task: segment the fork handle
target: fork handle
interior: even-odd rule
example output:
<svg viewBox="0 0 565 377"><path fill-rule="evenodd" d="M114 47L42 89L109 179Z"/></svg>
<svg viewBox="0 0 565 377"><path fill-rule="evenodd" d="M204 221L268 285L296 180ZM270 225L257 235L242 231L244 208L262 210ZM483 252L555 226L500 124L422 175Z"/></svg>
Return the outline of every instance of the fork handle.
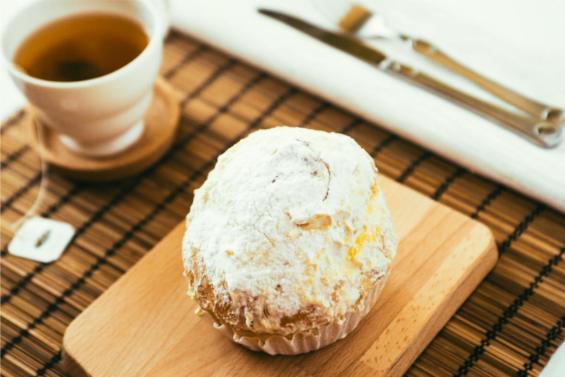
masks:
<svg viewBox="0 0 565 377"><path fill-rule="evenodd" d="M544 147L549 148L555 147L561 142L562 132L562 125L513 113L497 106L472 96L435 79L427 74L418 71L410 67L395 61L385 60L379 66L380 70L393 74L441 95L448 99L460 104L485 117L493 120L517 132L531 141Z"/></svg>
<svg viewBox="0 0 565 377"><path fill-rule="evenodd" d="M409 39L413 50L429 59L462 76L494 95L506 102L539 119L551 121L558 121L562 114L562 110L536 101L526 97L514 91L487 78L456 61L430 43L423 39Z"/></svg>

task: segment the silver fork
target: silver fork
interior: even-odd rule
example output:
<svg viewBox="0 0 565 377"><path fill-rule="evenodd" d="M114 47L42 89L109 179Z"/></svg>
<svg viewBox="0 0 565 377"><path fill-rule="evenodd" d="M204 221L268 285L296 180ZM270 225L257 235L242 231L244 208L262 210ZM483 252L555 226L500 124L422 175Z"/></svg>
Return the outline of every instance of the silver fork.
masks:
<svg viewBox="0 0 565 377"><path fill-rule="evenodd" d="M373 13L361 6L355 4L342 18L338 25L342 31L353 34L362 39L379 39L398 40L408 44L417 53L463 77L506 102L538 119L549 123L539 131L546 134L556 133L565 123L563 116L563 110L539 102L529 98L489 79L458 62L443 52L428 41L402 33L390 27L386 23L383 15L379 13Z"/></svg>

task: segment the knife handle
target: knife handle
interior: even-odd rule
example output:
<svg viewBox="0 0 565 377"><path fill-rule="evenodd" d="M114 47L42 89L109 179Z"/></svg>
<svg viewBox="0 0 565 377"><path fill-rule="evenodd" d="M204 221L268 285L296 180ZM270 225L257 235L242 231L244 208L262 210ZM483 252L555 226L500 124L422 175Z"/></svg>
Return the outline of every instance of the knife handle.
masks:
<svg viewBox="0 0 565 377"><path fill-rule="evenodd" d="M520 115L511 112L492 104L465 93L459 90L441 82L426 74L418 71L410 67L395 61L385 61L379 65L379 68L389 73L393 74L443 96L448 99L458 103L479 114L485 117L495 121L517 132L538 144L547 148L555 147L561 142L563 122L559 124Z"/></svg>
<svg viewBox="0 0 565 377"><path fill-rule="evenodd" d="M480 87L508 103L537 118L552 121L558 121L562 114L562 110L536 101L526 97L483 76L458 62L443 52L427 41L419 39L408 39L413 50L434 62L466 78Z"/></svg>

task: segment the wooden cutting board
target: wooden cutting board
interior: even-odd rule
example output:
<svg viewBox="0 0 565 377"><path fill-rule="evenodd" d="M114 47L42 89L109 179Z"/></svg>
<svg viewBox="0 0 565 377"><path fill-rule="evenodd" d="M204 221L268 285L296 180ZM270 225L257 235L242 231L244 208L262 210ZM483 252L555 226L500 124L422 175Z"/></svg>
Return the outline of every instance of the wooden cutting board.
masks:
<svg viewBox="0 0 565 377"><path fill-rule="evenodd" d="M69 325L64 338L64 362L70 374L96 376L300 376L397 376L403 374L494 265L497 257L494 239L487 227L383 176L381 184L387 198L399 240L399 249L387 285L375 306L357 330L344 339L322 350L299 356L274 356L249 351L225 338L212 327L209 318L194 315L195 303L185 295L187 284L182 275L181 246L184 224L180 224L149 253Z"/></svg>

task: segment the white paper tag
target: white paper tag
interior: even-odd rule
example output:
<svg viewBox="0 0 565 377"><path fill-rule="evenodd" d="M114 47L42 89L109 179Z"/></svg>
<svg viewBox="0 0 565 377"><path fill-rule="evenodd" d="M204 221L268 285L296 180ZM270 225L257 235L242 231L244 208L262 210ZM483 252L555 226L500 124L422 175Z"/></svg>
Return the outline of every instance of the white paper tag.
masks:
<svg viewBox="0 0 565 377"><path fill-rule="evenodd" d="M69 224L64 222L38 217L31 217L25 221L18 230L8 246L8 250L11 254L36 261L46 263L53 262L59 258L75 234L75 229Z"/></svg>

